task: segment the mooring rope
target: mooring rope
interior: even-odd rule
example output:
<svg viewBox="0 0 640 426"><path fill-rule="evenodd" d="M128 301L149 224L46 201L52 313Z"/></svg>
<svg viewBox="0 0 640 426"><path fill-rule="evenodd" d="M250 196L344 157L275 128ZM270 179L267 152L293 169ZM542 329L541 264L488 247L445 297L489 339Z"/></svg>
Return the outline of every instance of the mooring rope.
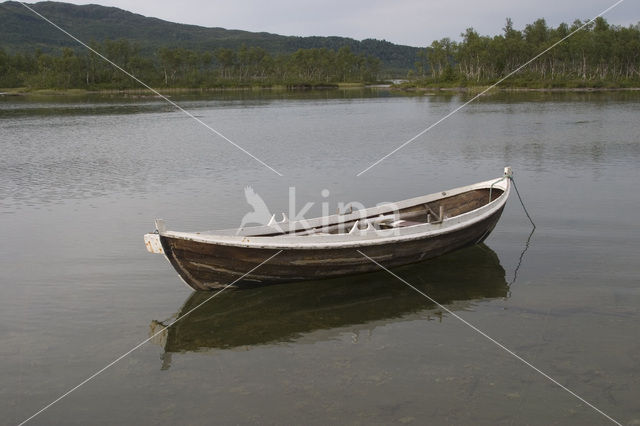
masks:
<svg viewBox="0 0 640 426"><path fill-rule="evenodd" d="M512 183L517 195L521 205L526 215L533 227L529 235L524 248L521 253L516 267L514 272L514 276L512 280L508 285L515 283L525 252L527 251L530 245L531 238L534 232L535 232L536 226L530 215L518 190L514 179L512 174L509 170L505 169L505 175L495 181L490 185L489 192L489 202L493 201L492 200L492 190L495 185L505 179L509 179Z"/></svg>
<svg viewBox="0 0 640 426"><path fill-rule="evenodd" d="M508 177L511 181L512 182L517 195L525 213L527 217L530 221L533 227L533 229L536 229L536 226L531 217L525 206L524 202L517 188L516 183L513 177L514 176L508 176Z"/></svg>
<svg viewBox="0 0 640 426"><path fill-rule="evenodd" d="M516 279L517 279L519 270L522 264L523 259L526 252L529 248L532 237L536 229L536 225L532 219L518 190L517 186L513 177L513 175L505 175L512 183L521 205L527 217L532 225L532 228L530 233L525 244L524 248L520 254L519 258L518 263L514 271L514 275L512 281L508 285L510 286L515 283Z"/></svg>
<svg viewBox="0 0 640 426"><path fill-rule="evenodd" d="M508 283L508 287L512 286L516 281L518 277L518 273L522 264L525 253L526 253L530 246L531 241L531 237L532 237L535 231L535 224L531 231L526 242L525 241L524 249L521 251L517 265L514 270L513 276L512 280Z"/></svg>

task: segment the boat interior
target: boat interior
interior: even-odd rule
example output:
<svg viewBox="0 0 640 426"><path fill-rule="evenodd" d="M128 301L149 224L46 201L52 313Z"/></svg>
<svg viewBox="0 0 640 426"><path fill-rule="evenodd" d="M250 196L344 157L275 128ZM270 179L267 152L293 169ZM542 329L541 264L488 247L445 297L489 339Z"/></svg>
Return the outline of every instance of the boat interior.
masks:
<svg viewBox="0 0 640 426"><path fill-rule="evenodd" d="M260 232L244 233L240 235L253 236L275 236L279 235L300 236L316 236L354 233L360 230L373 229L381 230L386 229L400 228L428 224L438 224L445 220L471 211L481 207L498 198L504 191L498 188L481 188L450 196L443 192L443 197L429 202L414 205L384 214L377 214L367 215L370 209L362 210L359 218L355 217L359 211L352 212L348 211L338 215L339 220L329 224L325 223L318 226L311 226L302 228L286 229L281 232ZM345 220L340 220L341 216Z"/></svg>

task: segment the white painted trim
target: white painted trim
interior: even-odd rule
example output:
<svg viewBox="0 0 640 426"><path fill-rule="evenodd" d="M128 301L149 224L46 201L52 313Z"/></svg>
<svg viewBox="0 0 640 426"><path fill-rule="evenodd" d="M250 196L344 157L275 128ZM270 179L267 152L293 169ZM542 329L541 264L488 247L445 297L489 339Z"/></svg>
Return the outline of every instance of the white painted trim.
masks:
<svg viewBox="0 0 640 426"><path fill-rule="evenodd" d="M156 254L165 254L163 249L160 241L159 234L156 233L144 234L145 247L146 246L148 252Z"/></svg>

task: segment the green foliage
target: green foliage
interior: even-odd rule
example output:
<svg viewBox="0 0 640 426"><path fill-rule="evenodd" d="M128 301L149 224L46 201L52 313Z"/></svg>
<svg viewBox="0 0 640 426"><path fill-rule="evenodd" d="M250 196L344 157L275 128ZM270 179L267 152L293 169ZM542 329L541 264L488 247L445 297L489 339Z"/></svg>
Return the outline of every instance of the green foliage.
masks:
<svg viewBox="0 0 640 426"><path fill-rule="evenodd" d="M324 48L300 49L289 55L272 56L263 48L242 46L237 50L220 48L212 52L200 52L179 48L161 48L156 51L153 59L143 56L138 46L126 40L107 40L103 43L92 42L91 47L128 72L148 84L156 87L187 88L232 86L309 85L377 81L380 70L380 60L371 56L353 53L349 47L343 47L336 51ZM43 53L38 50L30 55L17 54L11 55L0 49L0 87L28 87L36 89L126 89L139 88L140 84L92 52L79 53L64 47L58 55Z"/></svg>
<svg viewBox="0 0 640 426"><path fill-rule="evenodd" d="M600 17L583 29L578 31L507 80L501 85L515 87L567 87L571 88L590 87L627 87L640 84L640 29L636 26L624 27L609 25L605 19ZM507 75L529 60L582 26L582 22L577 20L570 26L564 23L555 28L549 27L543 18L525 26L523 31L515 30L511 21L508 17L502 35L492 37L480 35L470 27L462 35L462 41L458 43L445 39L433 43L419 53L420 62L415 64L416 76L424 86L448 86L454 81L460 86L490 84Z"/></svg>

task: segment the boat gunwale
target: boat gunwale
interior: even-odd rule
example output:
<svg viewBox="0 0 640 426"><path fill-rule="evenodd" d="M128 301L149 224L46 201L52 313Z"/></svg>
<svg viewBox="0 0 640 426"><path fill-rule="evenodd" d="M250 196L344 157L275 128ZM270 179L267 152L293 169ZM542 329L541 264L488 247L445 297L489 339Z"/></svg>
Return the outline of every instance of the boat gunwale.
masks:
<svg viewBox="0 0 640 426"><path fill-rule="evenodd" d="M209 233L202 233L167 231L159 232L160 237L180 239L200 243L256 249L298 249L302 250L351 248L401 242L434 237L458 230L472 225L494 214L504 207L510 191L509 177L502 177L449 190L417 197L379 206L372 207L354 212L348 215L335 215L315 218L305 221L310 223L325 219L323 225L327 225L327 219L341 218L345 222L351 222L360 219L373 218L385 212L392 206L394 211L447 198L478 189L496 188L503 191L499 197L477 208L453 217L444 219L441 223L423 223L401 228L395 228L388 230L364 229L351 234L308 235L280 234L274 236L220 235ZM394 234L390 236L380 236L381 233ZM264 226L259 226L254 229L264 229ZM287 225L296 224L292 222Z"/></svg>

